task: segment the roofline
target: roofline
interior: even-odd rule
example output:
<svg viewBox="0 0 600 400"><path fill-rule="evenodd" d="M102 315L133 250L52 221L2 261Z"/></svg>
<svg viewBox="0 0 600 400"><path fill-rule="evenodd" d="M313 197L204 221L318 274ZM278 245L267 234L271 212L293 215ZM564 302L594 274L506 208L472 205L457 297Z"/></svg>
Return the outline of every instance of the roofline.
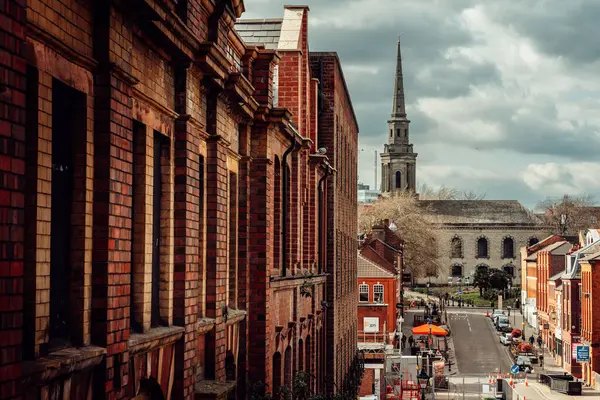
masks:
<svg viewBox="0 0 600 400"><path fill-rule="evenodd" d="M395 274L391 272L384 267L381 266L364 256L359 252L358 257L363 259L374 266L375 267L382 271L382 272L387 274L391 277L395 277L399 274ZM359 275L360 268L358 268L357 266L357 278L376 278L378 277L360 276Z"/></svg>
<svg viewBox="0 0 600 400"><path fill-rule="evenodd" d="M349 104L350 108L354 121L357 132L357 136L360 131L359 125L353 105L349 90L346 82L342 67L341 61L337 52L313 52L309 51L309 58L314 55L316 57L333 57L337 62L337 66L340 73L341 80L343 84L345 92L345 95Z"/></svg>
<svg viewBox="0 0 600 400"><path fill-rule="evenodd" d="M252 19L248 19L238 18L235 23L251 24L274 23L279 23L283 22L283 18L268 18L262 19L258 18Z"/></svg>

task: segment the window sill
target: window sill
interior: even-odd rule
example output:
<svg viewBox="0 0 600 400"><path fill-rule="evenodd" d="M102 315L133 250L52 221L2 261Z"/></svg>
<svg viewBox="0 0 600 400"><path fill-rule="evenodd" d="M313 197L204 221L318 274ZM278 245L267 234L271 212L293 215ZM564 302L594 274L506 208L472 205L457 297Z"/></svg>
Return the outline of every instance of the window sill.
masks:
<svg viewBox="0 0 600 400"><path fill-rule="evenodd" d="M51 381L63 375L69 374L75 371L80 371L94 366L99 364L105 356L107 352L106 348L95 346L87 346L79 348L68 348L53 352L34 361L27 361L23 362L23 373L26 378L25 386L32 384L38 384Z"/></svg>
<svg viewBox="0 0 600 400"><path fill-rule="evenodd" d="M196 327L197 334L202 335L206 334L207 333L212 330L215 324L215 319L211 318L199 318L197 322Z"/></svg>
<svg viewBox="0 0 600 400"><path fill-rule="evenodd" d="M226 399L228 393L234 390L236 386L236 382L232 381L222 381L206 380L202 380L195 385L195 389L196 399L201 400L217 400Z"/></svg>
<svg viewBox="0 0 600 400"><path fill-rule="evenodd" d="M365 303L358 303L358 306L367 306L371 307L376 306L387 306L390 304L386 303L369 303L363 302Z"/></svg>
<svg viewBox="0 0 600 400"><path fill-rule="evenodd" d="M243 310L239 310L230 308L228 308L227 313L227 318L225 322L226 325L232 325L237 323L240 322L246 318L246 316L247 312Z"/></svg>
<svg viewBox="0 0 600 400"><path fill-rule="evenodd" d="M146 332L142 333L137 333L131 334L128 342L130 355L133 355L139 353L146 352L153 349L167 346L175 342L181 338L184 332L184 327L172 326L170 327L161 327L153 328Z"/></svg>

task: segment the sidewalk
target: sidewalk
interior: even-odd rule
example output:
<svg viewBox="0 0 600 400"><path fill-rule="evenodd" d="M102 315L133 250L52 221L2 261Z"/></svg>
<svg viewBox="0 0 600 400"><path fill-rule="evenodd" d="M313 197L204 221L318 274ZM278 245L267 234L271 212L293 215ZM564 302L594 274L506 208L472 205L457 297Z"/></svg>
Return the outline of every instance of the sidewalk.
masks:
<svg viewBox="0 0 600 400"><path fill-rule="evenodd" d="M572 399L578 397L587 397L599 399L600 397L600 392L594 390L589 388L583 388L582 396L571 396L551 390L549 387L533 381L529 381L529 385L528 387L523 383L516 384L515 387L514 392L519 396L518 399L524 399L522 398L533 400L563 400ZM516 398L513 395L513 400Z"/></svg>

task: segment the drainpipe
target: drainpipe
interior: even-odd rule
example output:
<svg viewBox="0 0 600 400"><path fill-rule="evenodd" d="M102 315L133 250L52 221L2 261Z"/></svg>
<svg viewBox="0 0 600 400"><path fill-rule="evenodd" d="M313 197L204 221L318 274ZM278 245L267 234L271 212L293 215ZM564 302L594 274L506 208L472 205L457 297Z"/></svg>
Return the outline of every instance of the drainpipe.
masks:
<svg viewBox="0 0 600 400"><path fill-rule="evenodd" d="M324 254L324 247L322 243L323 236L323 231L322 224L323 226L324 203L324 197L323 199L325 193L323 187L323 183L328 177L331 173L329 168L327 168L324 176L319 180L318 185L319 196L318 205L318 235L319 255L318 259L319 267L319 273L323 272L324 268L323 269L325 259Z"/></svg>
<svg viewBox="0 0 600 400"><path fill-rule="evenodd" d="M283 189L282 198L282 233L281 253L280 257L282 261L282 276L287 276L287 265L288 259L287 244L287 225L289 190L289 171L287 161L287 157L297 148L297 144L294 134L292 145L283 153L282 164L283 168L282 175L283 180L282 191Z"/></svg>

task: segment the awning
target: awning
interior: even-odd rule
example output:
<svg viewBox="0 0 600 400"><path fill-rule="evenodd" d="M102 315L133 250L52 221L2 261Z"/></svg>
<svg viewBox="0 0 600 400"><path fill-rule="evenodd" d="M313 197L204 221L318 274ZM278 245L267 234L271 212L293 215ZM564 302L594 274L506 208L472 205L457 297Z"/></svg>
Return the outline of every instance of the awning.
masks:
<svg viewBox="0 0 600 400"><path fill-rule="evenodd" d="M430 332L430 328L428 324L424 324L419 326L412 329L412 333L415 335L428 335L431 333L431 335L438 336L446 336L448 335L448 331L440 327L435 325L431 325L431 330Z"/></svg>

